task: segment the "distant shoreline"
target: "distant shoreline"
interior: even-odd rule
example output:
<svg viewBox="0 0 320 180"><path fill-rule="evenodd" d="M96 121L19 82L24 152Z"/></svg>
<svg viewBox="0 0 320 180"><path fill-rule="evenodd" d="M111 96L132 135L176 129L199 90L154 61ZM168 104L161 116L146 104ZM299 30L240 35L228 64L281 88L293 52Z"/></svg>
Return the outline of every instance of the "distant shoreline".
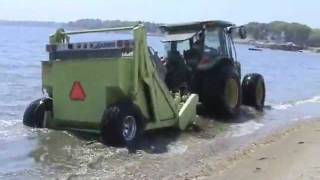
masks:
<svg viewBox="0 0 320 180"><path fill-rule="evenodd" d="M20 21L0 20L0 25L13 26L39 27L62 28L60 27L70 30L88 29L103 28L109 28L125 26L131 26L136 25L139 21L129 21L111 20L89 19L81 19L76 21L66 22L40 21ZM313 37L314 39L313 43L307 43L307 41L304 43L298 43L304 45L297 45L291 42L292 41L288 42L282 38L275 39L269 42L267 40L271 38L271 35L276 36L273 31L268 35L263 35L264 38L253 38L255 34L255 31L259 30L259 23L248 23L247 26L249 39L242 41L235 41L238 43L251 45L263 48L278 49L282 50L299 51L309 51L313 52L320 53L320 47L318 47L317 33L319 30L319 43L320 41L320 30L314 29L311 33L310 37ZM148 35L155 36L163 36L159 28L160 23L146 22L142 22L145 26ZM268 24L272 27L272 23L275 24L280 23L285 24L285 22L276 21ZM283 43L277 43L280 39ZM291 25L287 23L286 25Z"/></svg>
<svg viewBox="0 0 320 180"><path fill-rule="evenodd" d="M239 39L235 39L235 43L238 44L243 44L248 45L253 47L249 49L252 49L262 51L262 49L281 50L285 51L300 52L305 52L320 53L320 47L302 46L298 46L294 44L288 43L281 43L271 42L257 41L248 39L244 40Z"/></svg>
<svg viewBox="0 0 320 180"><path fill-rule="evenodd" d="M12 21L4 20L0 20L0 25L15 26L31 26L48 27L60 27L65 25L66 23L53 22L47 21L48 22L44 21Z"/></svg>
<svg viewBox="0 0 320 180"><path fill-rule="evenodd" d="M88 29L105 28L109 28L125 26L131 26L135 25L139 23L138 21L128 21L112 20L108 20L104 21L97 19L80 19L80 20L68 22L64 22L42 21L16 21L4 20L0 20L0 27L1 25L10 26L17 26L38 27L43 27L62 28L75 30L82 29ZM141 22L145 25L147 32L153 35L161 35L161 33L158 27L161 24L149 22Z"/></svg>

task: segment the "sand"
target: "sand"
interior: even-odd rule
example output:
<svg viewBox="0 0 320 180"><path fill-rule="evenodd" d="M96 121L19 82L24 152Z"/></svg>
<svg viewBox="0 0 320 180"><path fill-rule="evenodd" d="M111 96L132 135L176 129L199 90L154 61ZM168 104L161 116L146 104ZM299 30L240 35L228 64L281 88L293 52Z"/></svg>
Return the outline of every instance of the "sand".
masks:
<svg viewBox="0 0 320 180"><path fill-rule="evenodd" d="M315 120L313 121L297 125L279 133L275 134L268 138L256 144L237 157L224 164L224 168L218 172L212 173L211 175L199 178L200 179L205 179L238 180L283 180L320 179L320 120Z"/></svg>

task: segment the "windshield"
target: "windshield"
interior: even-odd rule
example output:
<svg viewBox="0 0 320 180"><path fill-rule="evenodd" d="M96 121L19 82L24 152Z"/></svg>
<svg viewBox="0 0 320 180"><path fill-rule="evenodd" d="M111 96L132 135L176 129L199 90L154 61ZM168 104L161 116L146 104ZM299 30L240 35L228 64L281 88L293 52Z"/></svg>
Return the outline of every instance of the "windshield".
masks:
<svg viewBox="0 0 320 180"><path fill-rule="evenodd" d="M221 42L223 41L221 33L221 30L218 28L213 28L215 29L210 29L206 30L205 34L204 47L204 52L209 54L213 56L220 56L225 55L225 51L223 49Z"/></svg>
<svg viewBox="0 0 320 180"><path fill-rule="evenodd" d="M190 49L190 45L189 41L182 41L178 42L169 42L164 44L165 47L165 51L168 52L173 50L177 50L178 52L183 53L185 51Z"/></svg>
<svg viewBox="0 0 320 180"><path fill-rule="evenodd" d="M219 33L218 32L215 28L214 30L212 30L206 31L205 42L205 46L208 47L214 48L217 49L220 47Z"/></svg>

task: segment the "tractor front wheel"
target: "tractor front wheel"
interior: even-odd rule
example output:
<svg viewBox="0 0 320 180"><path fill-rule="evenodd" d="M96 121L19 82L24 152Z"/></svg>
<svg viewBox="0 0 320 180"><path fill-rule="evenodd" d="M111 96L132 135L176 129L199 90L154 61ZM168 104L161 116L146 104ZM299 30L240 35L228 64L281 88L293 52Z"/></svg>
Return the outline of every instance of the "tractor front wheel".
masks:
<svg viewBox="0 0 320 180"><path fill-rule="evenodd" d="M254 107L258 110L263 110L265 99L265 84L263 76L259 74L253 73L255 74L249 74L245 76L242 83L243 99L243 104L246 105Z"/></svg>

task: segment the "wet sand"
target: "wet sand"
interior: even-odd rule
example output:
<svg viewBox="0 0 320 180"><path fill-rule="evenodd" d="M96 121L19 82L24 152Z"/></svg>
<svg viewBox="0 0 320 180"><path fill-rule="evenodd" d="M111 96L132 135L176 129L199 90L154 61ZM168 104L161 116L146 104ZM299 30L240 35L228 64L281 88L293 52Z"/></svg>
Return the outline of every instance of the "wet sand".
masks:
<svg viewBox="0 0 320 180"><path fill-rule="evenodd" d="M245 150L226 159L226 161L220 164L215 164L219 167L211 175L198 177L200 179L212 179L231 180L235 179L240 180L260 179L258 180L287 179L293 180L298 179L320 179L320 120L313 120L311 121L297 124L290 128L277 133L269 137L258 143L255 143Z"/></svg>

